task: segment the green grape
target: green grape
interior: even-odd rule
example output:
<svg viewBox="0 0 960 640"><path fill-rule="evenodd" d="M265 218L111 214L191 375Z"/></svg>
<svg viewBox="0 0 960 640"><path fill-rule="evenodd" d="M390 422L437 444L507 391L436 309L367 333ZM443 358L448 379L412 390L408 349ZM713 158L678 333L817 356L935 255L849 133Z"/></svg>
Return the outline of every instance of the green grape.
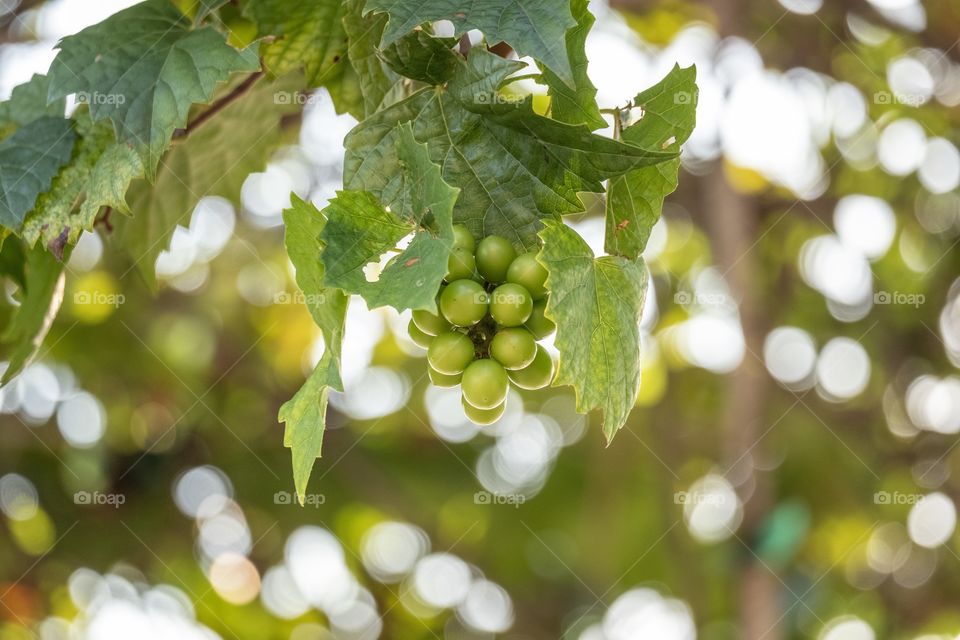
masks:
<svg viewBox="0 0 960 640"><path fill-rule="evenodd" d="M428 349L427 357L429 365L438 372L448 375L457 375L464 371L474 358L475 352L473 342L465 335L458 332L448 332L440 335L433 339Z"/></svg>
<svg viewBox="0 0 960 640"><path fill-rule="evenodd" d="M448 271L445 279L449 282L461 279L471 279L474 275L476 263L473 253L464 248L454 248L448 260Z"/></svg>
<svg viewBox="0 0 960 640"><path fill-rule="evenodd" d="M443 316L453 325L463 327L472 326L481 320L487 313L489 306L489 296L480 283L467 279L460 279L452 282L444 289L440 297L440 309Z"/></svg>
<svg viewBox="0 0 960 640"><path fill-rule="evenodd" d="M408 325L408 334L412 341L419 346L425 349L429 348L432 341L433 337L421 330L412 319Z"/></svg>
<svg viewBox="0 0 960 640"><path fill-rule="evenodd" d="M461 224L457 224L453 226L454 243L452 248L457 249L464 249L471 253L475 250L475 240L472 234L466 226Z"/></svg>
<svg viewBox="0 0 960 640"><path fill-rule="evenodd" d="M509 327L521 325L528 320L532 312L533 304L529 292L522 286L511 283L507 283L499 286L493 291L490 297L490 313L494 320L503 326Z"/></svg>
<svg viewBox="0 0 960 640"><path fill-rule="evenodd" d="M524 325L533 335L536 340L540 340L550 335L555 331L556 327L553 321L545 317L545 310L547 302L546 298L533 303L531 315Z"/></svg>
<svg viewBox="0 0 960 640"><path fill-rule="evenodd" d="M546 270L536 259L536 252L528 252L518 256L509 266L506 277L507 282L514 283L522 286L529 291L534 301L540 300L546 296L545 282L548 274Z"/></svg>
<svg viewBox="0 0 960 640"><path fill-rule="evenodd" d="M528 330L519 327L515 328L505 328L495 334L490 344L490 355L508 370L521 369L529 365L536 355L537 345L534 338Z"/></svg>
<svg viewBox="0 0 960 640"><path fill-rule="evenodd" d="M451 375L440 373L428 365L428 375L431 382L434 386L445 388L451 388L460 384L462 374Z"/></svg>
<svg viewBox="0 0 960 640"><path fill-rule="evenodd" d="M451 325L444 319L438 315L422 309L412 311L412 321L421 332L431 336L435 336L451 330Z"/></svg>
<svg viewBox="0 0 960 640"><path fill-rule="evenodd" d="M490 410L503 403L508 389L508 379L507 374L503 367L492 359L482 359L471 362L464 371L461 385L464 399L473 406L479 409Z"/></svg>
<svg viewBox="0 0 960 640"><path fill-rule="evenodd" d="M475 251L476 263L478 271L489 283L501 283L505 281L507 272L510 265L516 257L516 251L509 241L499 236L489 236L482 239L478 244Z"/></svg>
<svg viewBox="0 0 960 640"><path fill-rule="evenodd" d="M465 415L472 422L479 425L488 425L497 421L503 414L506 406L506 401L493 408L485 410L476 408L462 398L462 403Z"/></svg>
<svg viewBox="0 0 960 640"><path fill-rule="evenodd" d="M554 364L550 355L544 347L537 345L536 354L532 362L525 368L508 372L509 379L519 388L529 390L534 390L546 387L552 379L554 371Z"/></svg>

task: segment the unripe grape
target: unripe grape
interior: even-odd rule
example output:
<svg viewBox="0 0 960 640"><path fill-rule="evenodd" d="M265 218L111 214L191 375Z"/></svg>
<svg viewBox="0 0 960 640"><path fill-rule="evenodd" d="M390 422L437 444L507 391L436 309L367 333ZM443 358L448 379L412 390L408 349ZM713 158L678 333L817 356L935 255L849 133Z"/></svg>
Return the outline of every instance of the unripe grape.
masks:
<svg viewBox="0 0 960 640"><path fill-rule="evenodd" d="M465 327L474 325L486 315L489 307L489 296L480 284L472 280L460 279L452 282L444 289L440 297L440 309L443 316L453 325Z"/></svg>
<svg viewBox="0 0 960 640"><path fill-rule="evenodd" d="M490 410L503 403L506 397L509 382L506 372L503 367L492 359L482 359L471 362L464 371L461 383L464 400L478 409Z"/></svg>
<svg viewBox="0 0 960 640"><path fill-rule="evenodd" d="M507 272L510 265L516 257L516 251L510 242L501 236L487 236L478 243L475 253L477 270L490 283L501 283L505 281Z"/></svg>
<svg viewBox="0 0 960 640"><path fill-rule="evenodd" d="M514 283L522 286L530 292L532 298L536 301L545 297L547 292L544 285L548 274L547 270L536 260L536 252L529 252L520 255L511 263L506 276L507 282Z"/></svg>
<svg viewBox="0 0 960 640"><path fill-rule="evenodd" d="M434 368L437 372L449 375L457 375L464 371L474 358L475 352L473 343L467 336L457 332L448 332L434 338L428 349L427 357L429 365Z"/></svg>
<svg viewBox="0 0 960 640"><path fill-rule="evenodd" d="M525 329L520 327L502 329L495 334L490 344L490 355L508 370L521 369L529 365L533 360L537 351L537 345L531 333Z"/></svg>
<svg viewBox="0 0 960 640"><path fill-rule="evenodd" d="M550 335L555 331L556 327L553 321L545 317L545 310L547 303L547 297L533 303L531 315L527 320L524 325L532 334L536 340L540 340Z"/></svg>
<svg viewBox="0 0 960 640"><path fill-rule="evenodd" d="M503 326L509 327L522 325L531 315L533 303L529 293L524 287L510 282L499 286L492 292L490 303L490 313L494 320Z"/></svg>
<svg viewBox="0 0 960 640"><path fill-rule="evenodd" d="M501 417L505 411L506 401L491 409L484 410L474 407L462 397L462 403L465 415L472 422L479 425L488 425L493 423Z"/></svg>
<svg viewBox="0 0 960 640"><path fill-rule="evenodd" d="M529 390L534 390L546 387L552 379L554 371L554 364L550 355L544 347L538 345L533 361L525 368L508 372L509 379L519 388Z"/></svg>
<svg viewBox="0 0 960 640"><path fill-rule="evenodd" d="M473 253L475 246L475 240L469 229L464 224L457 224L453 226L454 243L452 248L456 249L461 248Z"/></svg>
<svg viewBox="0 0 960 640"><path fill-rule="evenodd" d="M411 320L408 325L408 334L412 341L419 346L425 349L429 348L432 341L433 337L420 330L413 320Z"/></svg>
<svg viewBox="0 0 960 640"><path fill-rule="evenodd" d="M422 309L412 311L412 319L416 326L424 333L430 336L435 336L451 330L451 325L444 319L438 315Z"/></svg>
<svg viewBox="0 0 960 640"><path fill-rule="evenodd" d="M449 375L438 372L433 367L428 365L428 375L431 382L435 386L443 388L450 388L455 387L460 384L462 374Z"/></svg>
<svg viewBox="0 0 960 640"><path fill-rule="evenodd" d="M449 282L461 279L470 278L474 277L475 267L475 259L473 253L464 248L454 248L449 257L448 262L448 271L445 279Z"/></svg>

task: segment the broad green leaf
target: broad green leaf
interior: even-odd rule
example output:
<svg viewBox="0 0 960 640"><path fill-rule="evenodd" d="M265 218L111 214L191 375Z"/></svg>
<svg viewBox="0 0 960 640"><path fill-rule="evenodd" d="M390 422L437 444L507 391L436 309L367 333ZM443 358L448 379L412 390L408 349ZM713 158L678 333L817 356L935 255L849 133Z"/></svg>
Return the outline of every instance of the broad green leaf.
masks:
<svg viewBox="0 0 960 640"><path fill-rule="evenodd" d="M247 0L245 10L257 25L260 37L275 36L275 40L262 46L263 63L266 70L275 76L282 76L302 68L305 72L308 86L319 87L342 72L343 67L350 63L346 60L347 40L342 23L345 6L342 0Z"/></svg>
<svg viewBox="0 0 960 640"><path fill-rule="evenodd" d="M282 121L285 115L299 111L300 106L294 102L280 103L273 98L279 92L292 93L302 86L302 78L292 77L273 82L262 79L240 98L175 143L163 160L154 185L141 181L133 182L128 198L133 217L119 220L114 235L136 264L149 284L156 287L154 266L157 256L168 247L170 239L178 224L187 223L200 197L216 195L224 197L238 204L242 183L250 173L262 170L271 152L283 139Z"/></svg>
<svg viewBox="0 0 960 640"><path fill-rule="evenodd" d="M108 118L114 123L119 141L132 144L140 152L148 178L154 178L157 165L175 129L185 127L191 105L210 101L219 83L227 81L232 73L257 70L260 66L255 46L240 52L226 43L224 36L211 27L198 28L168 0L146 0L60 41L58 54L51 66L49 96L51 100L75 93L88 104L94 122Z"/></svg>
<svg viewBox="0 0 960 640"><path fill-rule="evenodd" d="M324 284L362 295L370 308L389 305L400 311L407 309L425 309L436 312L435 296L447 271L448 258L453 245L452 212L459 190L444 182L439 167L430 160L426 146L415 141L410 124L400 126L396 149L400 171L402 199L394 203L395 211L383 207L372 194L362 191L343 191L324 209L328 222L321 235L325 247L321 255L325 269ZM414 237L406 248L391 259L375 281L369 281L364 270L379 263L381 255L395 248L400 240L414 231Z"/></svg>
<svg viewBox="0 0 960 640"><path fill-rule="evenodd" d="M660 217L665 197L674 191L678 185L679 157L660 164L634 170L609 182L606 204L606 222L605 249L608 253L634 258L640 255L646 246L652 228ZM659 83L637 95L633 102L635 108L641 108L644 114L638 122L625 128L622 133L623 139L632 144L653 150L678 149L689 137L694 129L698 94L695 67L682 68L676 67Z"/></svg>
<svg viewBox="0 0 960 640"><path fill-rule="evenodd" d="M65 245L75 243L83 231L92 229L101 207L110 206L122 211L126 210L125 195L131 180L143 176L143 167L137 154L128 146L116 142L112 126L107 122L93 123L85 112L80 112L75 118L79 140L75 146L72 159L54 179L50 190L40 195L33 210L25 220L21 235L30 246L40 240L57 255L61 256Z"/></svg>
<svg viewBox="0 0 960 640"><path fill-rule="evenodd" d="M279 408L278 419L285 424L284 437L284 446L291 448L292 464L296 492L302 506L314 462L321 454L329 392L334 383L332 377L331 355L328 350L299 391ZM339 383L338 375L335 383Z"/></svg>
<svg viewBox="0 0 960 640"><path fill-rule="evenodd" d="M435 296L447 271L448 258L453 245L452 212L459 191L443 181L439 168L430 159L426 146L415 142L411 128L408 124L401 127L397 141L397 154L401 169L403 199L395 203L397 212L384 208L371 193L360 191L342 191L325 209L328 221L322 235L325 247L322 257L326 269L325 283L363 296L370 308L388 305L400 311L407 309L425 309L436 312ZM379 263L381 256L392 249L411 232L415 234L409 245L391 259L375 281L368 280L366 269Z"/></svg>
<svg viewBox="0 0 960 640"><path fill-rule="evenodd" d="M565 45L565 33L576 24L570 11L569 0L490 0L466 2L454 0L367 0L365 11L386 12L390 18L383 36L383 46L389 45L424 23L444 19L452 21L456 36L475 28L483 32L489 44L504 42L513 47L520 56L530 56L544 64L571 86L574 80Z"/></svg>
<svg viewBox="0 0 960 640"><path fill-rule="evenodd" d="M395 84L403 80L385 65L378 55L378 46L387 20L386 16L362 15L364 0L346 0L346 12L343 18L343 26L349 40L348 57L359 83L364 107L364 115L368 116L380 108L385 98Z"/></svg>
<svg viewBox="0 0 960 640"><path fill-rule="evenodd" d="M623 425L636 400L640 381L640 346L639 321L647 286L647 272L642 259L632 260L617 256L595 257L586 242L573 230L561 222L546 221L540 235L544 245L538 257L548 271L547 286L550 292L545 314L557 324L555 344L561 354L554 385L573 385L576 395L577 409L581 414L597 408L603 412L603 429L608 442Z"/></svg>
<svg viewBox="0 0 960 640"><path fill-rule="evenodd" d="M72 121L62 118L46 116L28 123L0 142L0 224L14 231L19 230L27 214L34 206L39 195L48 189L60 168L70 160L76 137Z"/></svg>
<svg viewBox="0 0 960 640"><path fill-rule="evenodd" d="M13 90L10 98L0 104L0 139L16 128L44 116L63 117L65 112L65 99L56 100L48 104L47 97L49 86L48 76L36 74L27 82L16 86Z"/></svg>
<svg viewBox="0 0 960 640"><path fill-rule="evenodd" d="M10 362L0 384L5 384L18 374L37 352L58 311L63 299L64 285L63 263L42 247L25 249L24 284L19 295L19 306L13 313L0 339L5 347L3 357ZM5 244L19 241L10 238Z"/></svg>
<svg viewBox="0 0 960 640"><path fill-rule="evenodd" d="M315 322L322 332L326 349L332 354L328 364L334 369L329 376L331 386L342 391L339 372L345 317L349 298L341 289L327 288L324 284L324 266L320 258L324 246L320 236L327 220L313 204L305 202L294 194L291 198L291 207L283 212L285 228L285 245L288 256L295 267L297 284L304 296L304 300Z"/></svg>
<svg viewBox="0 0 960 640"><path fill-rule="evenodd" d="M323 285L324 269L320 256L323 246L320 237L326 223L324 216L312 205L293 195L291 207L283 212L285 227L285 246L296 271L296 280L314 320L321 330L324 338L325 352L312 374L293 398L282 406L279 412L279 420L285 423L284 445L291 449L295 487L302 504L304 495L314 462L321 455L328 395L331 388L343 390L340 374L340 365L345 318L349 297L341 290L328 288Z"/></svg>
<svg viewBox="0 0 960 640"><path fill-rule="evenodd" d="M451 48L457 43L455 39L432 37L420 29L403 37L380 51L381 58L398 74L430 84L441 84L450 79L457 67L457 55Z"/></svg>
<svg viewBox="0 0 960 640"><path fill-rule="evenodd" d="M592 134L586 127L566 124L535 114L530 98L519 102L508 102L496 91L508 76L523 65L505 60L482 49L474 49L466 62L459 62L457 72L446 87L428 87L362 121L346 138L344 184L350 190L368 190L389 206L403 195L396 148L397 124L411 122L416 140L427 144L432 161L441 166L443 180L462 189L454 210L454 222L466 224L476 236L498 234L529 250L539 246L536 234L543 220L584 210L578 192L602 192L602 181L630 170L675 157L677 152L652 151Z"/></svg>
<svg viewBox="0 0 960 640"><path fill-rule="evenodd" d="M548 87L548 92L551 98L551 117L570 124L583 124L594 130L608 126L601 115L596 100L596 89L587 74L588 62L585 51L585 44L587 36L595 21L594 17L588 10L588 0L572 0L571 8L577 23L575 27L566 32L566 44L567 54L572 66L573 87L549 68L543 68L543 80Z"/></svg>
<svg viewBox="0 0 960 640"><path fill-rule="evenodd" d="M202 20L225 4L230 0L173 0L177 7L186 15L190 17L197 23Z"/></svg>

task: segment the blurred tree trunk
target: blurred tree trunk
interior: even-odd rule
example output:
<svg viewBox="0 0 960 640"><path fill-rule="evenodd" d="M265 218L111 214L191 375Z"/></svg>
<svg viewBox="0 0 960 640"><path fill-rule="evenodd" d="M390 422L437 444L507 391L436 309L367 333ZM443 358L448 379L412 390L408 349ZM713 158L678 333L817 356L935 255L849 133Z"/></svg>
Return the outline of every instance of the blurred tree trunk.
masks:
<svg viewBox="0 0 960 640"><path fill-rule="evenodd" d="M747 350L740 366L726 378L727 391L720 427L724 443L721 460L731 479L748 489L749 495L744 495L744 519L731 544L739 547L741 561L734 577L739 624L738 637L742 640L780 640L786 635L781 624L782 595L780 578L754 554L753 545L757 531L774 502L767 477L754 473L753 462L762 448L765 408L769 382L760 359L769 322L764 307L766 303L760 290L758 257L754 252L761 212L757 199L739 193L732 188L724 177L722 166L719 162L711 173L698 179L698 221L709 237L714 256L714 264L724 277L738 306ZM741 36L749 38L747 23L750 14L744 0L707 0L706 4L715 14L720 37ZM610 0L613 7L630 10L642 9L645 0ZM680 184L691 184L694 176L685 175Z"/></svg>

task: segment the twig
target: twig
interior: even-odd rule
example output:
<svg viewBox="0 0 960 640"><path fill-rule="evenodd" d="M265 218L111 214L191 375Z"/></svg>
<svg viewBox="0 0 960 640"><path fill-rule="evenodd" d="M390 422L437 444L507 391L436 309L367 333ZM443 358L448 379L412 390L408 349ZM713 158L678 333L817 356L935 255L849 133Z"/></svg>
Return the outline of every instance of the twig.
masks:
<svg viewBox="0 0 960 640"><path fill-rule="evenodd" d="M194 121L189 123L186 128L177 130L172 137L175 139L182 138L188 135L194 130L210 119L234 101L241 97L264 75L262 71L258 71L253 73L226 95L213 103L210 108L199 115Z"/></svg>

